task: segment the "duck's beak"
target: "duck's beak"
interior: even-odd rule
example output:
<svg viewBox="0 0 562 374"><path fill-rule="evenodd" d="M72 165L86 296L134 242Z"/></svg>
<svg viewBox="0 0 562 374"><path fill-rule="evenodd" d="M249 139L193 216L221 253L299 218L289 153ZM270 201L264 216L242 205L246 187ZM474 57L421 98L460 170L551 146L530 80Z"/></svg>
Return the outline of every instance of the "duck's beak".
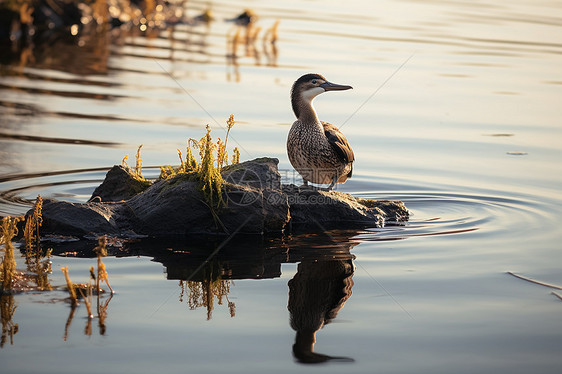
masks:
<svg viewBox="0 0 562 374"><path fill-rule="evenodd" d="M352 87L348 85L343 85L332 83L327 81L319 86L323 88L324 88L325 91L342 90L345 90L352 89Z"/></svg>

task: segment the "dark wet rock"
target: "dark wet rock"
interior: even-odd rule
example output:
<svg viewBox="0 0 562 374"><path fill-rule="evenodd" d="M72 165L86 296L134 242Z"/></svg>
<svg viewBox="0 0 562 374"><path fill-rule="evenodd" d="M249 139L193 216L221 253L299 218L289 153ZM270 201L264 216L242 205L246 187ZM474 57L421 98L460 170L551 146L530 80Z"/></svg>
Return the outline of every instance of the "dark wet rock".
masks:
<svg viewBox="0 0 562 374"><path fill-rule="evenodd" d="M89 201L113 202L116 201L127 200L150 187L151 182L137 178L133 174L130 169L116 164L107 174L102 184L95 189Z"/></svg>
<svg viewBox="0 0 562 374"><path fill-rule="evenodd" d="M157 182L144 192L124 203L121 212L123 217L127 217L130 226L136 232L152 236L175 236L195 234L247 232L255 233L274 232L282 232L287 221L289 208L286 202L282 198L272 199L267 198L275 195L275 191L260 190L249 186L237 185L229 185L225 194L226 207L220 209L214 217L199 187L199 183L180 175L171 179Z"/></svg>
<svg viewBox="0 0 562 374"><path fill-rule="evenodd" d="M121 234L122 230L117 225L115 221L115 213L118 206L114 204L86 203L73 203L49 199L43 199L42 215L43 219L42 232L60 235L69 235L82 236L90 234Z"/></svg>
<svg viewBox="0 0 562 374"><path fill-rule="evenodd" d="M231 234L235 233L274 234L303 230L320 231L331 228L382 227L386 222L407 220L408 212L403 203L398 201L379 201L357 198L345 193L311 188L302 188L292 185L281 185L281 177L277 169L278 159L261 158L229 166L223 169L223 177L227 182L223 196L226 205L214 213L208 206L197 181L187 174L180 174L170 179L157 181L147 186L146 182L140 183L131 172L120 166L115 166L108 172L105 180L94 192L88 203L71 203L53 200L45 200L43 210L44 223L42 229L44 233L63 235L90 236L105 234L128 236L143 235L157 237L174 237L201 234Z"/></svg>
<svg viewBox="0 0 562 374"><path fill-rule="evenodd" d="M309 188L302 189L294 185L283 186L283 192L287 195L290 207L291 223L293 226L316 226L321 230L333 227L366 224L371 224L380 228L384 223L385 214L376 209L370 208L362 204L354 197L348 194L335 191L327 191Z"/></svg>
<svg viewBox="0 0 562 374"><path fill-rule="evenodd" d="M278 171L278 160L266 157L256 159L224 167L222 171L223 178L229 183L233 184L250 186L259 189L266 189L281 190L281 176Z"/></svg>

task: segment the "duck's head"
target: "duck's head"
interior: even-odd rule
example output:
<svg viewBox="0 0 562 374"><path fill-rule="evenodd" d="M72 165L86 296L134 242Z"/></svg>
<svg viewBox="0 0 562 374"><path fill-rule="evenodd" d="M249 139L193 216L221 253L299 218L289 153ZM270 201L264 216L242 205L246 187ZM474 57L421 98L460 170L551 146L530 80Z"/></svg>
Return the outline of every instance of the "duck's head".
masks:
<svg viewBox="0 0 562 374"><path fill-rule="evenodd" d="M320 94L328 91L345 90L352 89L352 87L348 85L342 85L329 82L326 78L319 74L306 74L297 79L293 85L291 91L291 101L293 110L297 118L299 118L302 106L310 107L313 99Z"/></svg>

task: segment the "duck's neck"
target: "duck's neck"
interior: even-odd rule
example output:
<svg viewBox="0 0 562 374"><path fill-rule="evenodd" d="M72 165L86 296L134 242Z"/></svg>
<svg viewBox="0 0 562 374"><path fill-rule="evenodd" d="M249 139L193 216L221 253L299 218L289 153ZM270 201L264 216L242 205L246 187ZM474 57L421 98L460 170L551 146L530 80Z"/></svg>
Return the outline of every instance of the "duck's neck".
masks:
<svg viewBox="0 0 562 374"><path fill-rule="evenodd" d="M312 99L308 100L305 100L300 97L293 97L292 102L293 110L295 114L299 121L305 124L320 124L317 114L314 108L312 103Z"/></svg>

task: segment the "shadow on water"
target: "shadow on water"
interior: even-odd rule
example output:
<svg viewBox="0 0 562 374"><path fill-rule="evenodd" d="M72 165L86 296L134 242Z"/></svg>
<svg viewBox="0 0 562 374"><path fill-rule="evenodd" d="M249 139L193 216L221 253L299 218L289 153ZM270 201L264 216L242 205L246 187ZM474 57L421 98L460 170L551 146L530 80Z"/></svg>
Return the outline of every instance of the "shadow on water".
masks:
<svg viewBox="0 0 562 374"><path fill-rule="evenodd" d="M179 280L179 301L188 305L191 310L205 307L207 319L211 319L214 308L227 302L230 316L235 318L236 304L227 297L235 280L280 278L281 266L287 263L298 263L297 272L289 282L288 309L290 313L290 326L295 332L295 340L291 351L299 363L320 363L330 361L354 362L348 357L327 355L315 352L316 333L334 320L352 293L355 256L349 252L357 243L352 240L358 231L332 231L328 234L310 234L281 238L265 239L261 237L244 235L231 238L226 246L221 247L223 239L193 238L188 241L167 241L147 239L126 243L108 241L108 253L117 257L146 256L164 266L167 280ZM66 242L53 245L53 256L93 257L94 242ZM74 313L74 307L70 313L65 329L66 338ZM91 334L91 321L85 330ZM107 299L103 312L107 316ZM102 328L105 334L105 322ZM8 323L7 328L13 325Z"/></svg>

